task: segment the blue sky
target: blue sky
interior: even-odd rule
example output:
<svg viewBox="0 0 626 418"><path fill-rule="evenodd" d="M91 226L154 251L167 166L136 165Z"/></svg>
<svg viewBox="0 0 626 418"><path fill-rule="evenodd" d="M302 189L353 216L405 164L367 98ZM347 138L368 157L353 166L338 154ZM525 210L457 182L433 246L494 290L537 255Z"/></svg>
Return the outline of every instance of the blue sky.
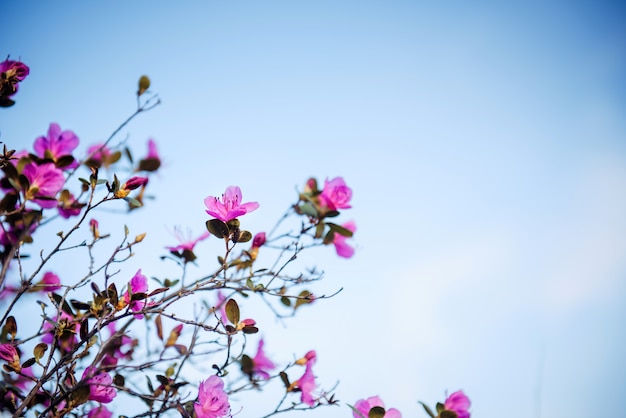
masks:
<svg viewBox="0 0 626 418"><path fill-rule="evenodd" d="M258 201L262 208L245 219L252 231L269 229L308 177L343 177L354 190L353 209L343 217L357 221L356 254L352 260L337 259L330 247L316 252L311 262L327 271L318 293L345 289L336 297L308 310L284 329L268 316L265 327L268 349L294 357L313 347L319 352L316 373L327 388L339 380L338 398L348 403L376 394L408 416L425 416L416 402L434 403L460 387L472 398L474 416L581 418L600 414L626 394L626 303L626 41L626 10L620 2L447 2L372 1L314 2L188 2L184 5L148 1L88 3L71 1L59 3L39 2L15 10L1 28L2 52L27 63L32 70L16 97L17 105L0 113L1 140L16 148L26 148L54 122L77 133L83 147L104 139L133 109L137 77L147 73L164 104L142 117L124 132L139 156L150 136L157 141L165 166L153 183L157 200L129 225L150 232L143 251L130 263L156 276L162 267L153 261L172 240L169 232L175 224L201 231L206 220L203 199L237 183L248 200ZM313 411L307 416L350 416L347 406L339 409ZM200 249L213 261L213 242ZM256 412L243 408L239 417L257 417Z"/></svg>

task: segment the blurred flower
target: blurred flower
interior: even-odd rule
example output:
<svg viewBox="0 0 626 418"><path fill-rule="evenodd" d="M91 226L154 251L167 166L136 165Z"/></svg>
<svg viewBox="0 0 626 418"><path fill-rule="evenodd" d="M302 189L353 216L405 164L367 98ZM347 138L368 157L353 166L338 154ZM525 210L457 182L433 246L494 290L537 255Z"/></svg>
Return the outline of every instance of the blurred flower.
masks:
<svg viewBox="0 0 626 418"><path fill-rule="evenodd" d="M86 156L84 162L87 166L99 168L101 167L108 168L113 164L118 161L121 157L121 152L117 151L113 152L103 143L99 143L89 146L86 152Z"/></svg>
<svg viewBox="0 0 626 418"><path fill-rule="evenodd" d="M100 237L99 228L99 224L97 220L95 219L91 219L89 222L89 227L91 232L94 239L98 239Z"/></svg>
<svg viewBox="0 0 626 418"><path fill-rule="evenodd" d="M90 410L87 416L87 418L110 418L113 416L112 412L107 409L104 405L99 405L99 406Z"/></svg>
<svg viewBox="0 0 626 418"><path fill-rule="evenodd" d="M264 340L260 338L258 345L257 353L252 360L253 365L252 372L257 375L263 379L269 379L270 377L269 371L274 369L275 365L272 361L267 358L263 349L264 345Z"/></svg>
<svg viewBox="0 0 626 418"><path fill-rule="evenodd" d="M315 403L312 393L316 389L315 381L315 377L312 370L312 366L316 361L316 352L313 350L307 352L304 357L296 361L296 364L305 364L306 368L303 375L289 386L288 391L291 391L297 387L301 392L301 402L302 402L312 407Z"/></svg>
<svg viewBox="0 0 626 418"><path fill-rule="evenodd" d="M58 275L52 272L48 271L44 275L41 280L35 285L34 290L39 291L43 291L45 292L57 290L61 288L61 281Z"/></svg>
<svg viewBox="0 0 626 418"><path fill-rule="evenodd" d="M346 237L338 233L334 233L333 244L335 246L337 254L341 257L345 258L349 258L353 256L354 252L354 248L347 244L346 241L348 237ZM350 231L354 233L356 230L356 225L354 221L350 221L343 224L342 226Z"/></svg>
<svg viewBox="0 0 626 418"><path fill-rule="evenodd" d="M39 157L52 159L56 163L62 157L71 156L73 151L79 145L79 139L73 131L68 130L62 131L60 127L57 123L51 123L48 130L47 136L41 136L36 139L34 145L34 150ZM79 164L75 161L72 161L70 165L65 165L66 168L74 168Z"/></svg>
<svg viewBox="0 0 626 418"><path fill-rule="evenodd" d="M64 353L72 349L78 341L77 336L80 332L80 324L73 319L75 318L62 311L55 319L56 326L51 324L49 321L45 321L42 330L43 332L41 341L47 344L52 344L55 338L57 341L59 346Z"/></svg>
<svg viewBox="0 0 626 418"><path fill-rule="evenodd" d="M112 385L113 381L112 377L106 372L99 372L94 366L89 366L84 372L82 378L90 387L90 394L88 399L104 403L110 403L116 396L116 390Z"/></svg>
<svg viewBox="0 0 626 418"><path fill-rule="evenodd" d="M161 160L159 155L155 141L149 138L148 143L148 153L146 157L139 162L138 171L146 171L151 172L155 171L159 168L161 164Z"/></svg>
<svg viewBox="0 0 626 418"><path fill-rule="evenodd" d="M25 193L26 200L31 200L43 208L51 208L56 206L57 202L55 198L56 194L61 190L65 181L65 178L61 170L57 169L53 163L47 163L40 165L33 163L29 163L24 166L23 172L30 184L29 188Z"/></svg>
<svg viewBox="0 0 626 418"><path fill-rule="evenodd" d="M194 410L196 414L196 418L220 418L228 416L230 411L230 406L228 400L228 396L224 390L224 383L218 376L212 375L206 380L200 383L198 393L198 399L194 404Z"/></svg>
<svg viewBox="0 0 626 418"><path fill-rule="evenodd" d="M460 391L455 392L448 396L444 403L444 410L455 412L458 418L469 418L470 414L468 410L471 404L469 398L464 394L462 390L458 390Z"/></svg>
<svg viewBox="0 0 626 418"><path fill-rule="evenodd" d="M6 61L0 62L0 106L4 107L8 107L14 104L14 101L9 98L19 91L18 90L19 83L24 80L29 73L29 67L22 62L10 60L7 57Z"/></svg>
<svg viewBox="0 0 626 418"><path fill-rule="evenodd" d="M138 342L125 334L118 334L116 328L116 322L110 322L107 326L110 335L106 345L105 355L102 357L101 366L111 367L118 364L119 359L124 359L131 360L134 349ZM122 351L122 347L126 349L126 351Z"/></svg>
<svg viewBox="0 0 626 418"><path fill-rule="evenodd" d="M253 239L252 248L258 248L264 245L266 241L266 236L265 232L260 232L255 235Z"/></svg>
<svg viewBox="0 0 626 418"><path fill-rule="evenodd" d="M204 201L207 208L206 212L210 215L224 222L227 222L238 217L255 210L260 206L257 202L241 203L242 195L240 188L237 186L229 186L222 196L222 202L218 197L208 196Z"/></svg>
<svg viewBox="0 0 626 418"><path fill-rule="evenodd" d="M193 253L194 248L197 243L209 237L210 233L206 231L198 237L192 240L190 233L185 238L179 228L175 228L175 238L181 243L176 246L170 246L166 247L169 251L174 252L181 252L181 256L185 256L185 252ZM195 259L195 255L191 260L187 260L192 262L194 258Z"/></svg>
<svg viewBox="0 0 626 418"><path fill-rule="evenodd" d="M85 205L76 200L73 194L66 189L63 189L61 193L58 200L58 209L60 216L66 219L70 218L72 216L78 216L81 212L82 207Z"/></svg>
<svg viewBox="0 0 626 418"><path fill-rule="evenodd" d="M361 415L353 410L353 418L367 418L370 410L374 407L380 407L384 408L384 404L380 397L376 396L368 398L364 400L360 400L355 403L354 407ZM392 408L385 411L384 418L401 418L401 414L396 408Z"/></svg>
<svg viewBox="0 0 626 418"><path fill-rule="evenodd" d="M352 190L348 187L346 185L342 177L337 177L329 181L330 180L326 179L322 192L319 196L320 202L322 206L332 210L351 208L349 203L352 196Z"/></svg>
<svg viewBox="0 0 626 418"><path fill-rule="evenodd" d="M21 372L20 357L16 349L12 344L8 343L3 343L5 344L0 344L0 359L6 361L9 367L10 368L17 372Z"/></svg>
<svg viewBox="0 0 626 418"><path fill-rule="evenodd" d="M215 305L216 307L219 311L219 319L225 324L229 322L228 318L226 314L226 298L221 290L217 290L217 300Z"/></svg>

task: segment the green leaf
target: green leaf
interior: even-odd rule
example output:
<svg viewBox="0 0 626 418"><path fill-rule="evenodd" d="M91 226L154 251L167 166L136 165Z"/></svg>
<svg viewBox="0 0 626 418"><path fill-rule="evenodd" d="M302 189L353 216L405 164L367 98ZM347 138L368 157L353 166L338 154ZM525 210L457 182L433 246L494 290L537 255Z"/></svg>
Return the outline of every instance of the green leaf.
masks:
<svg viewBox="0 0 626 418"><path fill-rule="evenodd" d="M440 414L445 410L445 405L439 402L436 405L436 411L439 415Z"/></svg>
<svg viewBox="0 0 626 418"><path fill-rule="evenodd" d="M282 304L288 307L292 306L291 305L291 301L288 297L284 296L282 296L280 300Z"/></svg>
<svg viewBox="0 0 626 418"><path fill-rule="evenodd" d="M249 241L253 238L252 234L248 231L244 231L241 231L237 241L239 243L244 243Z"/></svg>
<svg viewBox="0 0 626 418"><path fill-rule="evenodd" d="M48 345L44 343L39 343L34 347L33 352L36 361L39 361L44 355L48 348Z"/></svg>
<svg viewBox="0 0 626 418"><path fill-rule="evenodd" d="M239 323L240 319L240 311L237 302L233 299L229 299L227 302L225 307L226 315L229 321L235 325Z"/></svg>
<svg viewBox="0 0 626 418"><path fill-rule="evenodd" d="M299 206L298 207L299 212L308 216L314 217L315 218L319 216L318 212L315 207L311 202L306 202Z"/></svg>
<svg viewBox="0 0 626 418"><path fill-rule="evenodd" d="M55 302L55 305L58 309L59 305L63 311L67 314L73 317L75 316L70 306L67 302L61 295L55 293L51 293L53 301Z"/></svg>
<svg viewBox="0 0 626 418"><path fill-rule="evenodd" d="M139 80L138 84L138 88L137 95L140 96L146 92L150 86L150 80L148 76L142 75Z"/></svg>
<svg viewBox="0 0 626 418"><path fill-rule="evenodd" d="M363 418L367 418L369 417L365 417L361 412L351 405L347 404L347 406L351 408L353 412L359 416L359 417Z"/></svg>
<svg viewBox="0 0 626 418"><path fill-rule="evenodd" d="M218 219L211 219L206 222L206 226L208 231L217 238L221 239L229 235L229 229L227 225L222 221Z"/></svg>
<svg viewBox="0 0 626 418"><path fill-rule="evenodd" d="M244 374L248 375L252 375L253 367L254 365L252 360L248 355L244 354L241 359L240 361L241 365L241 370Z"/></svg>
<svg viewBox="0 0 626 418"><path fill-rule="evenodd" d="M351 237L353 236L353 232L346 228L340 225L333 223L327 223L327 224L330 228L332 230L336 233L337 233L345 237Z"/></svg>
<svg viewBox="0 0 626 418"><path fill-rule="evenodd" d="M432 418L436 418L435 414L432 411L426 404L420 401L419 402L423 407L427 414Z"/></svg>

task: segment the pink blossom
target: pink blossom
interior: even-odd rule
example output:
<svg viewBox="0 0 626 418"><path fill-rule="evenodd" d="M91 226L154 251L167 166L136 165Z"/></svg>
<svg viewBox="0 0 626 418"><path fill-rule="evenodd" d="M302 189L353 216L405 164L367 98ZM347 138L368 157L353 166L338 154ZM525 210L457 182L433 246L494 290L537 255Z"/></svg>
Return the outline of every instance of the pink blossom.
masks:
<svg viewBox="0 0 626 418"><path fill-rule="evenodd" d="M122 185L122 189L129 190L134 190L140 187L147 185L148 181L148 177L142 177L134 176L129 179Z"/></svg>
<svg viewBox="0 0 626 418"><path fill-rule="evenodd" d="M194 404L194 410L196 414L196 418L222 418L230 415L230 406L228 400L228 396L224 390L224 382L217 376L213 375L206 380L200 383L198 393L198 399Z"/></svg>
<svg viewBox="0 0 626 418"><path fill-rule="evenodd" d="M72 155L73 150L79 145L79 139L72 130L67 130L62 131L60 127L57 123L51 123L48 130L47 136L41 136L36 139L34 145L34 149L38 156L42 158L49 158L55 161L64 156ZM76 167L78 163L74 162L70 167Z"/></svg>
<svg viewBox="0 0 626 418"><path fill-rule="evenodd" d="M269 371L273 370L275 368L275 364L267 357L263 349L264 345L264 340L260 339L258 346L257 352L252 360L253 364L252 371L255 374L259 376L263 379L269 379L270 377Z"/></svg>
<svg viewBox="0 0 626 418"><path fill-rule="evenodd" d="M338 233L334 233L333 243L336 249L337 254L341 257L346 258L351 258L354 254L354 248L347 244L346 241L348 237L346 237ZM354 221L350 221L343 224L342 226L350 231L354 233L356 230L356 225Z"/></svg>
<svg viewBox="0 0 626 418"><path fill-rule="evenodd" d="M229 322L228 318L226 314L226 298L221 290L217 290L217 296L216 307L218 307L220 314L219 316L221 321L225 324Z"/></svg>
<svg viewBox="0 0 626 418"><path fill-rule="evenodd" d="M4 73L6 79L13 78L15 82L19 82L24 81L25 77L29 75L29 67L23 63L19 61L15 61L7 59L0 63L0 73ZM17 86L15 86L15 93L17 90Z"/></svg>
<svg viewBox="0 0 626 418"><path fill-rule="evenodd" d="M19 83L24 80L29 73L29 67L21 62L7 59L0 63L0 106L4 107L8 107L14 104L14 101L9 98L19 91L18 90Z"/></svg>
<svg viewBox="0 0 626 418"><path fill-rule="evenodd" d="M57 290L61 288L61 282L59 276L54 273L49 271L45 273L42 279L38 284L38 285L42 291L52 291Z"/></svg>
<svg viewBox="0 0 626 418"><path fill-rule="evenodd" d="M106 350L101 362L101 366L107 366L105 367L116 366L118 363L119 359L124 359L131 360L134 348L137 342L130 337L124 334L117 334L116 326L116 322L110 322L107 326L110 335L106 345ZM121 351L123 347L127 351Z"/></svg>
<svg viewBox="0 0 626 418"><path fill-rule="evenodd" d="M179 228L175 228L175 235L176 239L181 243L177 246L165 247L170 251L176 252L177 251L188 251L192 252L196 244L201 241L209 237L210 233L206 231L198 237L194 239L191 238L190 234L187 235L185 238Z"/></svg>
<svg viewBox="0 0 626 418"><path fill-rule="evenodd" d="M0 344L0 359L5 361L11 363L17 362L19 365L19 355L16 349L12 344L8 343L3 343L5 344Z"/></svg>
<svg viewBox="0 0 626 418"><path fill-rule="evenodd" d="M462 389L451 394L445 401L444 406L445 410L451 411L456 413L457 418L470 418L470 414L468 410L471 403L468 397L464 394Z"/></svg>
<svg viewBox="0 0 626 418"><path fill-rule="evenodd" d="M73 216L78 216L81 212L83 205L75 198L73 194L66 189L64 189L61 193L58 200L58 210L61 217L67 219Z"/></svg>
<svg viewBox="0 0 626 418"><path fill-rule="evenodd" d="M354 407L359 413L353 410L353 418L367 418L370 410L374 407L380 407L384 408L384 404L380 397L374 396L366 399L357 401ZM385 412L384 418L401 418L401 414L396 408L391 408Z"/></svg>
<svg viewBox="0 0 626 418"><path fill-rule="evenodd" d="M87 150L87 155L86 162L90 165L98 167L105 166L103 167L108 168L111 164L119 159L119 152L115 157L111 150L102 143L98 143L90 146Z"/></svg>
<svg viewBox="0 0 626 418"><path fill-rule="evenodd" d="M321 205L331 210L351 208L349 203L352 196L352 191L345 183L342 177L337 177L329 181L326 178L324 187L319 197Z"/></svg>
<svg viewBox="0 0 626 418"><path fill-rule="evenodd" d="M141 273L141 269L139 269L130 281L128 286L128 290L124 294L122 299L125 305L130 305L130 309L134 312L138 312L142 310L146 305L147 301L146 299L140 300L131 300L133 294L142 293L146 293L148 290L148 286L147 277ZM134 317L138 319L143 318L143 315L138 314Z"/></svg>
<svg viewBox="0 0 626 418"><path fill-rule="evenodd" d="M208 196L204 201L207 208L206 212L210 215L224 222L227 222L238 217L255 210L260 206L257 202L241 203L242 195L240 188L237 186L229 186L222 196L222 202L218 197Z"/></svg>
<svg viewBox="0 0 626 418"><path fill-rule="evenodd" d="M27 199L33 201L43 208L51 208L56 206L57 202L55 198L56 194L61 190L65 181L65 178L61 170L57 169L53 163L47 163L40 165L33 163L29 163L24 166L23 173L29 181L30 186L26 194Z"/></svg>
<svg viewBox="0 0 626 418"><path fill-rule="evenodd" d="M112 412L107 409L104 405L99 405L99 406L90 410L87 416L87 418L110 418L113 416Z"/></svg>
<svg viewBox="0 0 626 418"><path fill-rule="evenodd" d="M113 381L112 377L106 372L99 372L94 366L89 366L84 372L82 378L90 387L90 395L88 399L104 403L109 403L115 398L117 394L115 389L112 385Z"/></svg>
<svg viewBox="0 0 626 418"><path fill-rule="evenodd" d="M92 218L89 222L89 227L94 239L96 239L100 237L99 228L99 222L95 219Z"/></svg>
<svg viewBox="0 0 626 418"><path fill-rule="evenodd" d="M41 341L47 344L52 344L56 337L59 345L64 352L72 349L78 341L77 335L80 335L80 324L74 320L74 318L61 310L60 315L55 318L55 322L57 323L60 330L62 330L61 334L56 336L57 330L54 325L47 321L45 321L42 329L44 332L42 336Z"/></svg>
<svg viewBox="0 0 626 418"><path fill-rule="evenodd" d="M305 354L304 358L299 359L295 364L306 364L306 368L304 374L297 380L291 384L290 389L299 388L301 392L301 402L302 402L312 407L316 403L312 393L316 389L315 378L312 368L316 361L316 352L312 350Z"/></svg>
<svg viewBox="0 0 626 418"><path fill-rule="evenodd" d="M161 160L159 155L155 141L149 138L148 145L148 153L146 157L139 162L138 171L146 171L151 172L155 171L159 168L161 164Z"/></svg>
<svg viewBox="0 0 626 418"><path fill-rule="evenodd" d="M259 248L265 244L266 240L266 236L265 232L260 232L255 235L253 239L252 248Z"/></svg>

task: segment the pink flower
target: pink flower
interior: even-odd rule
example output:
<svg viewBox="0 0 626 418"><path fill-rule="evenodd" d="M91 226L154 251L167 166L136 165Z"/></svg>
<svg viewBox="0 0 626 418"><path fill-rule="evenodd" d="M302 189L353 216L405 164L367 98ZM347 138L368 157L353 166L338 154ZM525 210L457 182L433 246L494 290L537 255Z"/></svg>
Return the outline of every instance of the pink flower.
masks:
<svg viewBox="0 0 626 418"><path fill-rule="evenodd" d="M469 398L464 394L462 390L452 393L445 401L444 406L445 410L451 411L456 413L457 418L469 418L470 414L468 410L471 404Z"/></svg>
<svg viewBox="0 0 626 418"><path fill-rule="evenodd" d="M124 359L131 360L134 349L138 342L125 334L117 334L116 326L116 322L110 322L107 326L110 335L106 345L105 355L102 357L101 366L108 367L117 366L119 359ZM122 351L122 348L126 348L126 351Z"/></svg>
<svg viewBox="0 0 626 418"><path fill-rule="evenodd" d="M129 179L123 184L122 189L130 190L134 190L140 187L147 185L148 181L148 179L149 178L136 176Z"/></svg>
<svg viewBox="0 0 626 418"><path fill-rule="evenodd" d="M347 237L343 236L336 232L334 235L333 243L336 249L337 254L341 257L345 258L349 258L353 256L354 252L354 248L346 243ZM342 226L347 229L354 233L356 230L356 225L352 220L343 224Z"/></svg>
<svg viewBox="0 0 626 418"><path fill-rule="evenodd" d="M151 172L155 171L159 168L161 164L161 160L159 155L155 141L149 138L148 145L148 154L144 159L140 160L139 164L138 171L146 171Z"/></svg>
<svg viewBox="0 0 626 418"><path fill-rule="evenodd" d="M353 411L353 418L367 418L370 410L374 407L380 407L384 408L384 404L380 397L374 396L366 399L357 401L354 407L359 413ZM384 418L401 418L401 414L396 408L391 408L385 412Z"/></svg>
<svg viewBox="0 0 626 418"><path fill-rule="evenodd" d="M91 366L84 370L82 378L90 387L90 395L88 399L104 403L110 403L116 396L116 390L112 385L113 379L107 372L99 372L95 367Z"/></svg>
<svg viewBox="0 0 626 418"><path fill-rule="evenodd" d="M0 63L0 106L4 107L8 107L14 104L14 101L9 98L17 92L19 83L24 80L29 73L29 67L21 62L7 59Z"/></svg>
<svg viewBox="0 0 626 418"><path fill-rule="evenodd" d="M87 416L89 418L111 418L113 414L103 405L99 405L99 406L90 410Z"/></svg>
<svg viewBox="0 0 626 418"><path fill-rule="evenodd" d="M165 247L170 251L176 252L177 251L188 251L192 252L196 244L201 241L209 237L210 233L207 231L202 234L198 237L194 239L192 239L189 233L187 237L183 237L183 235L179 228L175 228L175 235L176 239L181 243L177 246Z"/></svg>
<svg viewBox="0 0 626 418"><path fill-rule="evenodd" d="M274 369L275 365L265 354L263 348L265 340L261 339L258 344L258 348L256 354L252 360L253 364L252 371L255 374L259 376L263 379L269 379L270 377L269 371Z"/></svg>
<svg viewBox="0 0 626 418"><path fill-rule="evenodd" d="M107 168L113 163L119 159L120 153L118 152L115 156L111 151L111 150L102 143L98 143L91 146L87 149L87 155L86 162L89 165L99 167L103 166Z"/></svg>
<svg viewBox="0 0 626 418"><path fill-rule="evenodd" d="M211 196L206 197L204 201L207 208L206 212L210 215L224 222L227 222L238 217L255 210L260 206L257 202L241 203L242 195L240 188L237 186L229 186L222 196L223 204L219 198Z"/></svg>
<svg viewBox="0 0 626 418"><path fill-rule="evenodd" d="M41 136L36 139L34 145L34 149L38 156L42 158L49 158L55 161L64 156L72 155L73 150L79 145L79 139L73 131L68 130L62 131L60 127L57 123L51 123L48 130L47 136ZM72 168L77 166L76 161L67 168Z"/></svg>
<svg viewBox="0 0 626 418"><path fill-rule="evenodd" d="M145 308L147 303L147 299L139 300L132 300L132 294L145 293L148 291L148 287L147 278L141 272L140 268L130 281L128 286L128 290L124 294L122 298L124 306L129 305L132 312L138 312ZM135 315L136 320L143 318L143 314L139 314Z"/></svg>
<svg viewBox="0 0 626 418"><path fill-rule="evenodd" d="M346 185L342 177L337 177L329 181L326 178L324 187L321 194L319 195L320 203L325 207L331 210L334 210L347 208L351 208L349 203L352 196L352 190L348 187Z"/></svg>
<svg viewBox="0 0 626 418"><path fill-rule="evenodd" d="M57 290L61 288L61 282L59 276L52 272L46 272L41 280L38 284L38 289L46 292L51 291Z"/></svg>
<svg viewBox="0 0 626 418"><path fill-rule="evenodd" d="M226 314L226 298L221 290L217 290L217 296L216 307L218 307L220 314L219 316L221 321L225 324L229 322L228 318Z"/></svg>
<svg viewBox="0 0 626 418"><path fill-rule="evenodd" d="M74 195L65 188L61 193L59 197L58 204L58 210L61 217L67 219L73 216L78 216L81 212L81 210L84 205L75 199Z"/></svg>
<svg viewBox="0 0 626 418"><path fill-rule="evenodd" d="M228 400L228 396L224 390L224 382L217 376L214 375L209 377L206 381L201 382L199 386L198 399L194 404L194 410L196 414L196 418L220 418L229 416L230 408Z"/></svg>
<svg viewBox="0 0 626 418"><path fill-rule="evenodd" d="M315 377L312 370L312 366L316 361L316 352L313 350L307 352L305 356L297 361L296 364L306 364L306 368L304 374L297 380L290 385L289 389L299 388L301 392L301 402L302 402L312 407L315 403L315 400L312 394L316 387L315 381Z"/></svg>
<svg viewBox="0 0 626 418"><path fill-rule="evenodd" d="M29 181L30 186L26 193L27 200L31 200L43 208L51 208L56 206L57 202L55 198L56 194L61 190L65 181L65 178L61 170L57 169L53 163L47 163L40 165L33 163L29 163L24 166L23 173Z"/></svg>
<svg viewBox="0 0 626 418"><path fill-rule="evenodd" d="M20 357L16 349L12 344L8 343L3 343L5 344L0 344L0 359L6 361L11 368L19 372L21 369L20 361Z"/></svg>
<svg viewBox="0 0 626 418"><path fill-rule="evenodd" d="M255 235L253 239L252 248L259 248L265 244L266 240L266 236L265 232L260 232Z"/></svg>
<svg viewBox="0 0 626 418"><path fill-rule="evenodd" d="M42 336L41 341L47 344L52 344L55 338L56 338L60 347L64 352L72 349L78 341L77 335L80 335L80 324L76 321L68 314L62 311L55 319L56 324L57 322L57 328L47 321L45 321L42 330L44 332Z"/></svg>
<svg viewBox="0 0 626 418"><path fill-rule="evenodd" d="M92 218L89 222L89 227L93 237L95 238L93 239L97 239L100 237L99 228L99 224L97 220Z"/></svg>

